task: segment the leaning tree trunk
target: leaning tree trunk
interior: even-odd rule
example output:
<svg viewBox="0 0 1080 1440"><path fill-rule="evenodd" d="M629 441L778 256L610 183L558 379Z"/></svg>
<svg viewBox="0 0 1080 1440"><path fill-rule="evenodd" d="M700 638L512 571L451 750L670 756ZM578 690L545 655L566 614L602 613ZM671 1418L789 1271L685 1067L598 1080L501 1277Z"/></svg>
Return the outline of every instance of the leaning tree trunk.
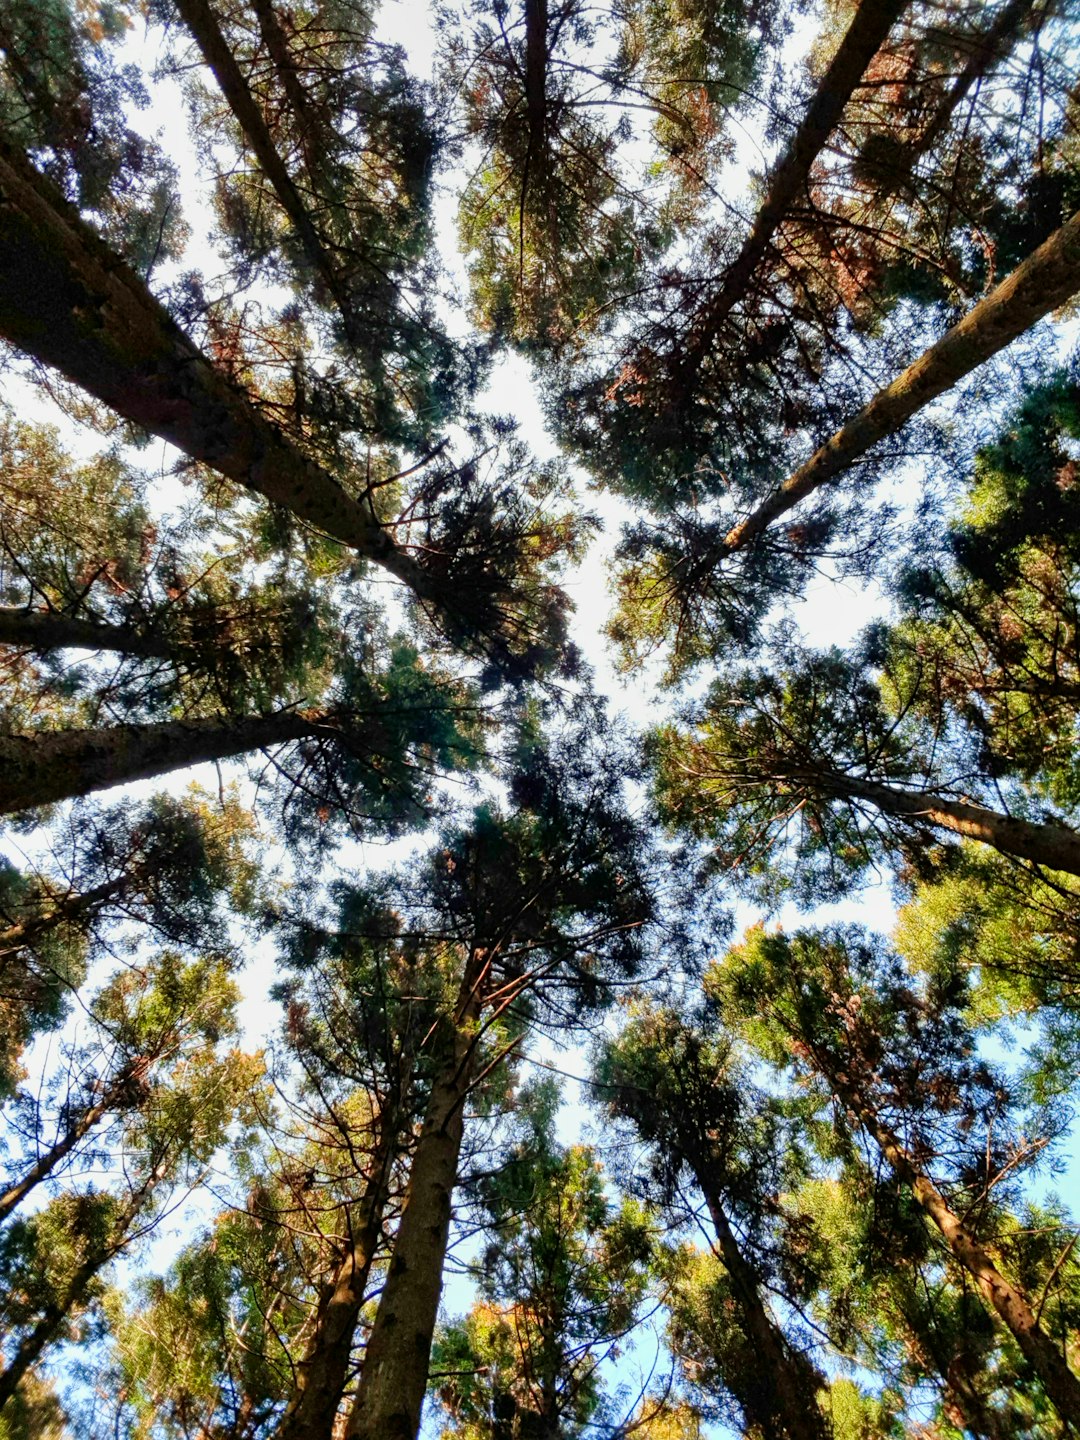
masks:
<svg viewBox="0 0 1080 1440"><path fill-rule="evenodd" d="M929 792L913 790L833 772L800 772L801 782L823 794L848 799L864 799L887 814L924 822L985 844L1005 853L1065 873L1080 876L1080 833L1063 826L1030 821L1004 814L978 805Z"/></svg>
<svg viewBox="0 0 1080 1440"><path fill-rule="evenodd" d="M51 184L14 151L0 145L0 336L29 355L58 371L126 419L175 445L182 453L279 505L392 572L422 597L435 600L416 561L401 551L363 503L266 419L240 390L194 345L131 267L84 221Z"/></svg>
<svg viewBox="0 0 1080 1440"><path fill-rule="evenodd" d="M287 99L297 131L306 171L306 181L314 192L317 187L317 176L329 152L328 127L310 101L298 76L294 59L289 49L288 40L275 9L274 0L252 0L252 6L258 26L260 37L270 57Z"/></svg>
<svg viewBox="0 0 1080 1440"><path fill-rule="evenodd" d="M0 962L33 944L38 938L65 923L76 923L90 915L124 892L133 882L133 875L126 872L87 891L73 893L48 901L49 908L0 930Z"/></svg>
<svg viewBox="0 0 1080 1440"><path fill-rule="evenodd" d="M25 1199L38 1184L47 1179L87 1134L109 1113L123 1104L147 1067L145 1062L128 1063L96 1103L86 1108L69 1126L64 1135L40 1155L38 1159L23 1175L19 1181L0 1193L0 1222L4 1221Z"/></svg>
<svg viewBox="0 0 1080 1440"><path fill-rule="evenodd" d="M76 797L124 783L151 778L196 764L221 759L313 734L319 721L297 711L285 711L266 716L157 722L143 725L120 725L85 731L47 731L0 736L0 813L9 813Z"/></svg>
<svg viewBox="0 0 1080 1440"><path fill-rule="evenodd" d="M994 1264L987 1250L976 1240L927 1175L923 1173L897 1137L847 1081L841 1079L831 1066L821 1065L823 1074L839 1098L875 1141L897 1178L911 1190L913 1197L939 1230L955 1259L974 1280L982 1296L1007 1327L1063 1421L1072 1426L1080 1415L1080 1382L1048 1335L1043 1331L1023 1292L1006 1280Z"/></svg>
<svg viewBox="0 0 1080 1440"><path fill-rule="evenodd" d="M779 226L808 182L812 166L840 119L845 106L868 65L905 7L905 0L862 0L836 53L821 80L797 130L769 179L766 195L738 255L725 272L719 288L699 314L685 342L677 370L684 377L693 372L716 339L727 315L745 296Z"/></svg>
<svg viewBox="0 0 1080 1440"><path fill-rule="evenodd" d="M275 144L268 125L221 28L209 0L175 0L180 15L195 40L250 148L296 232L308 260L336 305L351 343L357 346L361 338L341 277L315 226L299 189L290 174ZM267 17L262 17L264 36Z"/></svg>
<svg viewBox="0 0 1080 1440"><path fill-rule="evenodd" d="M113 1227L113 1238L104 1245L92 1251L77 1269L63 1292L48 1304L37 1325L27 1333L15 1348L7 1365L0 1373L0 1412L15 1393L23 1378L40 1357L43 1351L60 1333L71 1311L84 1300L96 1276L128 1243L131 1226L150 1198L165 1172L161 1169L153 1171L118 1217Z"/></svg>
<svg viewBox="0 0 1080 1440"><path fill-rule="evenodd" d="M880 441L896 433L917 412L936 399L1080 290L1080 215L1079 211L961 320L835 434L742 521L729 531L719 547L718 559L747 547L778 519L816 489L843 473Z"/></svg>
<svg viewBox="0 0 1080 1440"><path fill-rule="evenodd" d="M82 619L55 613L3 607L0 611L0 643L34 651L44 651L63 648L76 648L97 651L112 651L140 657L170 659L175 649L165 637L142 632L129 625Z"/></svg>
<svg viewBox="0 0 1080 1440"><path fill-rule="evenodd" d="M404 1113L395 1106L380 1120L380 1133L364 1195L348 1217L349 1231L343 1252L318 1305L314 1330L305 1353L296 1367L293 1391L276 1429L275 1440L330 1440L348 1377L356 1331L365 1297L371 1265L381 1234L383 1218L390 1193L391 1172L401 1149Z"/></svg>
<svg viewBox="0 0 1080 1440"><path fill-rule="evenodd" d="M464 1129L464 1107L475 1069L477 1030L490 965L487 958L474 957L466 970L452 1019L447 1020L441 1063L433 1080L428 1106L415 1153L386 1280L365 1353L359 1389L346 1429L347 1440L415 1440L419 1429L448 1241L452 1206Z"/></svg>
<svg viewBox="0 0 1080 1440"><path fill-rule="evenodd" d="M705 1165L695 1165L695 1173L710 1214L721 1259L731 1284L742 1330L758 1356L762 1375L768 1379L761 1389L770 1391L771 1404L762 1403L762 1396L736 1394L751 1427L759 1427L763 1440L828 1440L828 1429L811 1387L814 1372L809 1363L800 1369L786 1340L762 1301L758 1277L752 1265L746 1260L725 1213L719 1191Z"/></svg>
<svg viewBox="0 0 1080 1440"><path fill-rule="evenodd" d="M1018 40L1025 20L1033 10L1033 0L1008 0L982 34L972 36L972 50L967 62L946 93L932 119L915 141L904 150L904 160L909 170L921 156L927 153L943 135L957 109L975 85L983 78L994 63L1002 57L1002 45L1010 46Z"/></svg>

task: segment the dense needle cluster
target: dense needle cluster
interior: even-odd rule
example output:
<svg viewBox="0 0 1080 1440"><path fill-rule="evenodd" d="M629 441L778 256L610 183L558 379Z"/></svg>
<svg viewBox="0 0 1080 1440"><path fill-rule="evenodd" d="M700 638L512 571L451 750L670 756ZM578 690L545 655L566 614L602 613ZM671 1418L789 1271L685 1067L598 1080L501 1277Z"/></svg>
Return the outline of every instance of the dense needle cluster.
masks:
<svg viewBox="0 0 1080 1440"><path fill-rule="evenodd" d="M450 0L405 22L435 46L429 75L370 0L0 0L0 1369L0 1440L720 1440L1065 1440L1080 1433L1080 1248L1069 1140L1080 1052L1080 360L1070 352L1080 285L1080 28L1072 0ZM584 661L568 577L595 569L596 494L624 518L611 538L608 655L640 703L617 714ZM493 402L512 351L548 419L545 441Z"/></svg>

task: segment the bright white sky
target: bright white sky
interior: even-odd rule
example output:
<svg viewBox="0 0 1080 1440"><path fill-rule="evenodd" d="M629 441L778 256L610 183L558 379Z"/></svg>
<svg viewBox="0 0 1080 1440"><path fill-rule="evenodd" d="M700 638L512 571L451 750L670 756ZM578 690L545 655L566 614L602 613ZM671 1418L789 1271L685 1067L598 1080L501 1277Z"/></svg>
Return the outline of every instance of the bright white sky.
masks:
<svg viewBox="0 0 1080 1440"><path fill-rule="evenodd" d="M573 636L594 668L600 685L632 724L642 726L665 704L645 675L626 679L615 672L602 628L610 607L608 561L627 507L608 495L589 493L584 504L603 518L606 531L566 581L577 608ZM159 137L179 171L185 214L193 232L183 268L198 267L213 275L219 267L212 249L203 239L210 229L206 192L188 136L188 119L175 80L154 84L150 108L131 118L140 130ZM808 639L817 644L845 644L882 607L878 593L820 578L794 612ZM486 402L490 410L515 416L530 447L541 458L553 453L526 361L508 354L497 363ZM387 0L382 13L381 37L404 45L415 73L427 78L432 66L433 36L429 7L420 0ZM265 997L273 981L271 948L262 946L249 967L243 1015L249 1043L256 1043L278 1024L278 1014ZM894 912L887 886L879 883L855 899L821 910L821 920L841 919L888 931ZM454 244L454 198L448 184L436 207L444 259L464 289L464 272ZM194 1225L190 1213L162 1232L149 1259L160 1267ZM562 1130L566 1141L578 1139L590 1118L578 1100L577 1087L568 1083ZM573 1051L561 1054L545 1043L536 1056L574 1074L585 1073L584 1056ZM364 846L357 856L359 863L378 867L401 855L403 847ZM741 141L739 163L761 169L762 138L746 130ZM5 379L8 396L33 413L43 413L38 393ZM468 1282L451 1278L445 1297L450 1312L464 1310L470 1299ZM215 768L204 765L171 783L180 790L193 778L213 792L218 782ZM169 469L169 448L164 446L136 455L136 465ZM62 424L65 442L76 451L96 449L97 436L85 436L83 445L65 420ZM803 19L792 42L793 54L805 46L816 25ZM804 919L790 906L777 917L790 926ZM130 40L136 53L145 49L142 35ZM217 1206L212 1201L197 1208L208 1217ZM744 905L738 917L747 922L755 917ZM650 1341L643 1346L646 1365L651 1358ZM620 1373L632 1383L633 1377L623 1365Z"/></svg>

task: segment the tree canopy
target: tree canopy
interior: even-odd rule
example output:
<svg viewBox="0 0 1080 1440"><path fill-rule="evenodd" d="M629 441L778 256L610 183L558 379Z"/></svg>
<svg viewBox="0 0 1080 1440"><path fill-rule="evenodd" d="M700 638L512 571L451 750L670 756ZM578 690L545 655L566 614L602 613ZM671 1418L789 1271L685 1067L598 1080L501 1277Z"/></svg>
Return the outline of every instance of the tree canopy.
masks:
<svg viewBox="0 0 1080 1440"><path fill-rule="evenodd" d="M1080 157L1080 15L1066 0L495 0L0 0L0 1440L1065 1440L1080 1435L1080 1230L1073 1114L1080 1091Z"/></svg>

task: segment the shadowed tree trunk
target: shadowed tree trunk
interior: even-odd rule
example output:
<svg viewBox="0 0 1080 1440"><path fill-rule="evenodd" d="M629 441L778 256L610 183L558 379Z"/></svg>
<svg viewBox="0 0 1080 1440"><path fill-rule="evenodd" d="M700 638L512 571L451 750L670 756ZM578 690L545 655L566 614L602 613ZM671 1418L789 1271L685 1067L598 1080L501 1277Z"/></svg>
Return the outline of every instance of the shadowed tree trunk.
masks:
<svg viewBox="0 0 1080 1440"><path fill-rule="evenodd" d="M489 958L474 953L466 970L452 1019L447 1020L441 1063L433 1080L426 1114L415 1151L404 1204L386 1280L365 1353L358 1394L346 1429L347 1440L415 1440L419 1427L443 1277L452 1206L464 1129L464 1107L475 1069L476 1034L489 972Z"/></svg>
<svg viewBox="0 0 1080 1440"><path fill-rule="evenodd" d="M36 1326L26 1334L16 1347L7 1366L0 1373L0 1412L15 1393L22 1379L61 1330L69 1314L86 1296L96 1276L129 1243L131 1226L150 1199L156 1186L164 1178L165 1166L154 1171L134 1194L128 1204L117 1217L112 1228L113 1238L103 1246L93 1247L61 1293L48 1305Z"/></svg>
<svg viewBox="0 0 1080 1440"><path fill-rule="evenodd" d="M928 1176L922 1172L896 1135L848 1081L835 1072L834 1067L819 1060L820 1069L837 1096L873 1138L898 1179L910 1189L915 1200L937 1227L956 1260L974 1280L982 1296L1011 1332L1024 1357L1028 1361L1062 1420L1071 1426L1080 1415L1080 1379L1073 1373L1060 1351L1041 1328L1023 1292L1007 1281Z"/></svg>
<svg viewBox="0 0 1080 1440"><path fill-rule="evenodd" d="M765 198L736 258L725 272L718 291L701 309L684 344L682 356L674 368L684 383L695 372L733 308L744 298L778 228L806 185L814 162L840 119L845 106L873 56L877 53L905 6L905 0L862 0L834 57L820 81L795 135L770 176Z"/></svg>
<svg viewBox="0 0 1080 1440"><path fill-rule="evenodd" d="M910 167L934 146L944 133L957 109L972 89L986 74L994 63L1002 57L1003 46L1011 47L1018 39L1025 20L1033 8L1033 0L1010 0L1001 9L984 33L971 37L971 53L961 72L956 76L930 122L911 146L907 147L904 159Z"/></svg>
<svg viewBox="0 0 1080 1440"><path fill-rule="evenodd" d="M339 311L351 344L361 341L349 301L347 289L310 216L308 209L274 142L270 129L218 22L209 0L175 0L179 13L196 42L248 144L303 245L304 253ZM264 40L269 32L276 42L275 64L281 69L283 39L271 6L265 3L257 7ZM291 87L287 86L292 104L303 100L294 74Z"/></svg>
<svg viewBox="0 0 1080 1440"><path fill-rule="evenodd" d="M757 1354L763 1374L767 1375L771 1403L766 1407L759 1396L735 1392L751 1427L759 1427L763 1440L828 1440L828 1429L811 1387L814 1370L807 1364L800 1368L785 1339L763 1303L758 1278L753 1266L746 1260L722 1205L719 1188L712 1181L707 1163L691 1164L704 1197L716 1235L718 1251L729 1279L743 1331Z"/></svg>
<svg viewBox="0 0 1080 1440"><path fill-rule="evenodd" d="M880 441L894 434L916 413L952 387L1080 290L1080 216L1078 212L961 320L836 433L763 502L725 536L718 560L747 546L815 489L841 475Z"/></svg>
<svg viewBox="0 0 1080 1440"><path fill-rule="evenodd" d="M371 1173L363 1196L349 1217L349 1235L340 1259L319 1302L314 1331L303 1358L297 1364L294 1389L275 1432L276 1440L329 1440L348 1378L355 1335L364 1301L371 1264L380 1238L393 1167L401 1148L404 1116L399 1107L392 1107L382 1118Z"/></svg>
<svg viewBox="0 0 1080 1440"><path fill-rule="evenodd" d="M85 731L47 731L0 736L0 813L10 813L83 795L128 782L156 777L179 769L310 736L318 732L320 716L284 710L275 714L231 719L204 718L137 725L120 725Z"/></svg>
<svg viewBox="0 0 1080 1440"><path fill-rule="evenodd" d="M197 349L139 277L76 213L45 178L7 148L0 147L0 336L44 364L54 368L129 421L172 443L183 453L278 504L390 571L422 597L438 601L416 561L400 550L363 504L260 414L244 394Z"/></svg>
<svg viewBox="0 0 1080 1440"><path fill-rule="evenodd" d="M97 910L121 894L149 872L149 867L137 867L137 872L128 872L83 892L74 892L48 900L48 909L0 930L0 961L33 943L36 939L65 922L76 922Z"/></svg>
<svg viewBox="0 0 1080 1440"><path fill-rule="evenodd" d="M548 141L547 110L548 10L547 0L525 0L526 55L525 80L526 118L528 141L524 174L522 180L523 191L530 185L539 185L543 204L545 200L544 191L547 175Z"/></svg>
<svg viewBox="0 0 1080 1440"><path fill-rule="evenodd" d="M0 643L36 651L64 648L113 651L142 657L169 659L174 649L164 637L141 632L128 625L76 618L56 613L2 607L0 611Z"/></svg>
<svg viewBox="0 0 1080 1440"><path fill-rule="evenodd" d="M149 1057L141 1057L139 1061L127 1063L98 1101L84 1109L57 1141L40 1155L38 1159L24 1174L19 1181L0 1194L0 1222L4 1221L22 1202L31 1191L54 1171L79 1143L106 1115L122 1106L127 1098L137 1092L142 1077L149 1065Z"/></svg>

